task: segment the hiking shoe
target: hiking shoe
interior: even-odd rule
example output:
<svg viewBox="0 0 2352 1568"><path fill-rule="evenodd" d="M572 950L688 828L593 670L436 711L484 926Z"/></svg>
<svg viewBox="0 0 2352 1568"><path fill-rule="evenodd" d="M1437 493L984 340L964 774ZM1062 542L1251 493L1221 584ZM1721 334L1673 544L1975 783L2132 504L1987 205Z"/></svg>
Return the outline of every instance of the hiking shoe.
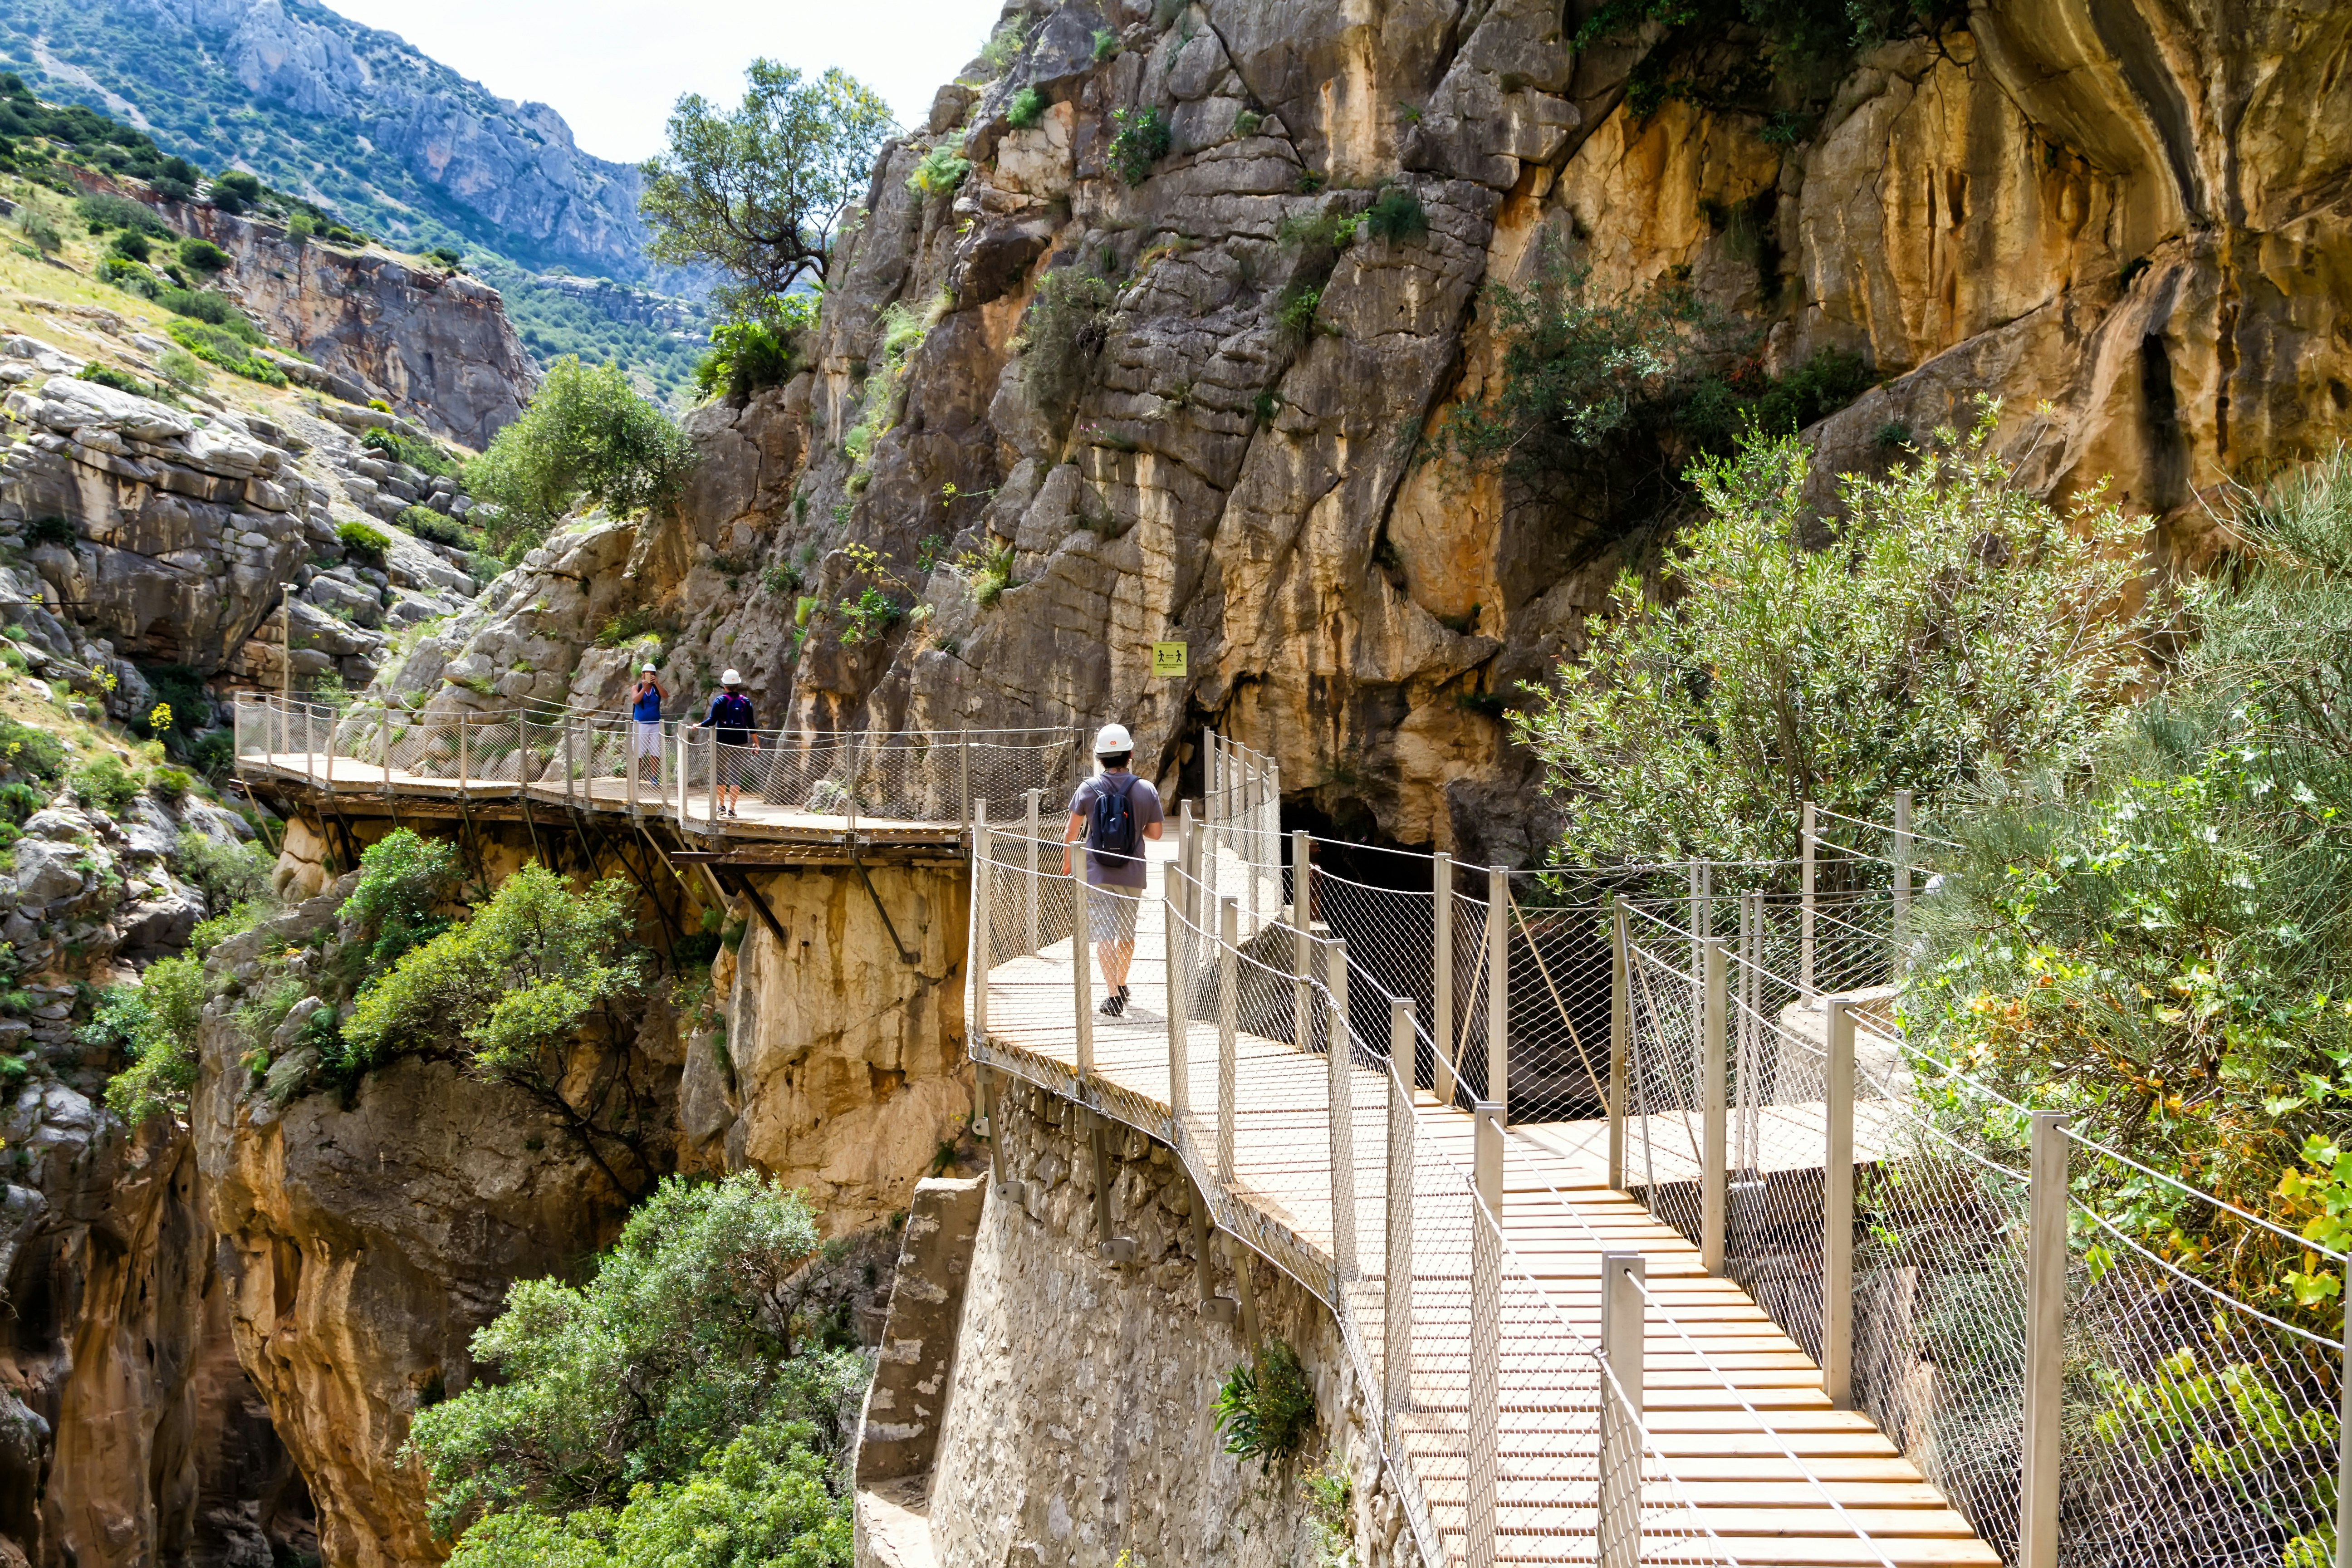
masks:
<svg viewBox="0 0 2352 1568"><path fill-rule="evenodd" d="M1115 991L1099 1005L1097 1011L1104 1016L1115 1017L1122 1016L1126 1009L1127 998L1123 991Z"/></svg>

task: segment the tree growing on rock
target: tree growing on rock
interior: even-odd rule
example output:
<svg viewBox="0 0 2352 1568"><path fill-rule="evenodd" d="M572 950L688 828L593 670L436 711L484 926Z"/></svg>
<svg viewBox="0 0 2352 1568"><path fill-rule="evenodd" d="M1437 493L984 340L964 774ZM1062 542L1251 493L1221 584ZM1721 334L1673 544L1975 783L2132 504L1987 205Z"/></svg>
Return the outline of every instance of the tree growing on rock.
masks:
<svg viewBox="0 0 2352 1568"><path fill-rule="evenodd" d="M836 68L812 79L793 68L761 58L748 67L745 97L731 113L696 93L679 99L667 123L668 148L644 165L646 184L640 208L654 226L649 253L657 260L682 267L717 266L733 280L718 291L721 306L739 318L762 315L803 279L822 279L844 216L866 190L876 156L896 128L887 106L874 91Z"/></svg>
<svg viewBox="0 0 2352 1568"><path fill-rule="evenodd" d="M484 453L465 465L464 482L471 494L493 504L485 530L490 545L512 561L543 539L562 516L581 506L600 506L621 516L672 502L683 486L695 458L693 446L676 424L637 391L617 364L589 367L572 355L554 362L520 417L498 432Z"/></svg>

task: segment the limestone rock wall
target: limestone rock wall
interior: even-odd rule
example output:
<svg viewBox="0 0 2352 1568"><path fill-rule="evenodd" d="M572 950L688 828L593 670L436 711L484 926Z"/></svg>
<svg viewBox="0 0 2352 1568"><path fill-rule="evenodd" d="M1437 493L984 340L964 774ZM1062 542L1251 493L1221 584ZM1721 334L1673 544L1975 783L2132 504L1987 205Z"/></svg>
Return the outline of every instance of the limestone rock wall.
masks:
<svg viewBox="0 0 2352 1568"><path fill-rule="evenodd" d="M1290 1342L1316 1384L1319 1426L1307 1456L1270 1471L1224 1454L1210 1407L1224 1377L1250 1353L1237 1329L1206 1322L1196 1314L1190 1184L1166 1148L1131 1131L1118 1134L1113 1195L1119 1231L1139 1242L1139 1262L1119 1268L1095 1256L1092 1154L1068 1102L1017 1087L992 1106L997 1174L1024 1182L1024 1205L989 1193L969 1276L954 1368L929 1494L929 1530L940 1568L1000 1568L1003 1564L1109 1568L1124 1552L1143 1563L1220 1563L1245 1568L1318 1561L1300 1481L1307 1463L1344 1468L1353 1479L1353 1511L1344 1524L1357 1562L1374 1568L1417 1560L1365 1426L1336 1322L1313 1296L1259 1259L1250 1264L1263 1331Z"/></svg>
<svg viewBox="0 0 2352 1568"><path fill-rule="evenodd" d="M2352 161L2352 15L2263 1L2250 7L1985 4L1958 24L1864 49L1791 110L1707 89L1759 58L1760 35L1661 28L1573 47L1588 7L1426 0L1378 16L1281 0L1022 4L1030 41L1000 78L976 68L877 163L866 205L838 245L805 372L788 386L693 417L707 462L685 504L640 543L633 587L697 698L723 665L742 668L767 715L815 726L1127 721L1149 772L1178 784L1206 724L1276 753L1293 807L1360 831L1505 859L1535 853L1549 833L1497 710L1581 646L1583 622L1622 565L1648 560L1664 526L1655 487L1601 461L1517 479L1418 458L1447 410L1488 390L1499 368L1486 282L1524 282L1552 249L1589 267L1594 289L1636 289L1675 273L1758 334L1755 369L1784 374L1825 347L1860 354L1884 383L1813 430L1824 473L1879 470L1986 392L2006 400L2000 439L2036 491L2062 500L2100 482L2151 518L2158 558L2202 562L2214 489L2329 447L2352 426L2352 345L2337 328ZM1031 395L1024 317L1047 275L1100 278L1106 308L1070 337L1064 404ZM1362 212L1385 184L1414 193L1427 229L1317 254L1297 226ZM1119 111L1162 115L1171 147L1131 186L1111 159ZM975 162L951 197L923 197L906 180L936 146ZM874 586L907 612L881 637L856 636L840 606ZM1149 644L1188 641L1189 677L1152 680ZM610 670L578 662L572 700L612 701ZM984 605L973 589L1001 551L1013 584ZM1007 118L1021 89L1047 104L1032 128ZM1635 76L1666 89L1637 111L1626 96ZM469 655L459 637L418 686ZM1280 317L1312 285L1311 323ZM880 576L844 546L878 552Z"/></svg>

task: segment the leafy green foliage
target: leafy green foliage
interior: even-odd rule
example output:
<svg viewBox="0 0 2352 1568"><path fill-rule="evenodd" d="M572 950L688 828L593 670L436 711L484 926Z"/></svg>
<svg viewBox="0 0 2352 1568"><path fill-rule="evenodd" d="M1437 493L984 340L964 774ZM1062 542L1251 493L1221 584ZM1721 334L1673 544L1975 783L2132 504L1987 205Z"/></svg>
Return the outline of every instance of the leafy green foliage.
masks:
<svg viewBox="0 0 2352 1568"><path fill-rule="evenodd" d="M192 355L249 380L281 387L289 384L284 373L253 352L255 334L248 325L244 334L228 326L214 326L197 320L183 318L168 321L164 328L173 340ZM200 294L191 294L191 300L207 297Z"/></svg>
<svg viewBox="0 0 2352 1568"><path fill-rule="evenodd" d="M739 1173L713 1184L666 1179L636 1210L584 1285L540 1279L513 1285L501 1315L475 1336L471 1351L496 1376L415 1415L411 1438L431 1478L431 1519L449 1532L480 1514L551 1516L624 1504L636 1488L663 1489L710 1475L705 1461L747 1434L772 1463L796 1447L817 1459L810 1477L824 1479L824 1460L846 1437L866 1367L857 1353L803 1348L797 1281L821 1249L815 1221L801 1196L754 1173ZM486 1546L531 1526L520 1520L492 1530ZM525 1562L519 1556L483 1556L482 1563Z"/></svg>
<svg viewBox="0 0 2352 1568"><path fill-rule="evenodd" d="M638 395L624 374L613 365L592 369L572 359L550 365L541 386L521 416L497 434L484 453L464 467L467 489L497 508L487 531L494 544L506 549L535 545L564 513L585 502L622 515L668 504L681 489L694 457L692 446L671 419Z"/></svg>
<svg viewBox="0 0 2352 1568"><path fill-rule="evenodd" d="M607 1041L621 1040L647 984L646 959L635 938L634 896L620 881L599 882L583 894L534 863L513 874L474 914L404 954L394 968L371 979L357 995L327 1066L338 1073L359 1073L401 1052L455 1057L484 1079L515 1087L544 1106L621 1192L634 1194L646 1184L646 1127L624 1065L611 1063L587 1075L573 1072L572 1056L585 1028Z"/></svg>
<svg viewBox="0 0 2352 1568"><path fill-rule="evenodd" d="M1023 16L1013 16L1001 22L979 52L978 62L985 75L979 79L992 79L1003 74L1019 57L1034 25L1034 18Z"/></svg>
<svg viewBox="0 0 2352 1568"><path fill-rule="evenodd" d="M81 803L111 816L120 816L142 787L140 779L111 756L98 756L75 769L69 782Z"/></svg>
<svg viewBox="0 0 2352 1568"><path fill-rule="evenodd" d="M1102 64L1117 58L1121 51L1121 44L1118 32L1110 27L1096 30L1093 37L1092 57L1094 63Z"/></svg>
<svg viewBox="0 0 2352 1568"><path fill-rule="evenodd" d="M1591 627L1587 658L1559 667L1556 689L1539 695L1514 728L1544 761L1568 816L1560 853L1577 864L1793 858L1801 802L1878 819L1894 788L1913 787L1923 805L1994 769L2079 756L2098 722L2143 675L2141 622L2114 608L2137 574L2136 528L2095 495L2064 518L2010 486L2010 472L1990 446L1990 407L1973 434L1881 480L1843 479L1839 524L1810 517L1801 502L1810 456L1795 437L1744 437L1736 458L1702 459L1690 472L1706 516L1668 552L1656 598L1629 574Z"/></svg>
<svg viewBox="0 0 2352 1568"><path fill-rule="evenodd" d="M454 1568L747 1568L752 1564L793 1568L845 1568L852 1556L852 1528L845 1505L832 1494L826 1461L807 1445L816 1429L805 1423L767 1422L744 1427L724 1449L707 1457L690 1479L635 1493L616 1516L605 1509L583 1510L558 1517L530 1510L491 1515L468 1531L450 1561Z"/></svg>
<svg viewBox="0 0 2352 1568"><path fill-rule="evenodd" d="M139 232L154 238L169 238L173 230L151 209L138 202L112 194L93 193L81 195L76 202L76 214L87 222L95 233L100 229L120 229Z"/></svg>
<svg viewBox="0 0 2352 1568"><path fill-rule="evenodd" d="M413 949L446 931L451 922L441 911L455 897L462 876L456 847L447 841L424 838L409 828L398 828L362 852L360 877L339 911L340 918L354 927L357 939L369 944L368 963L376 969L390 967Z"/></svg>
<svg viewBox="0 0 2352 1568"><path fill-rule="evenodd" d="M54 786L63 779L67 756L64 744L56 735L9 718L0 717L0 763L10 773Z"/></svg>
<svg viewBox="0 0 2352 1568"><path fill-rule="evenodd" d="M1429 230L1426 211L1417 194L1410 187L1399 184L1387 187L1361 216L1364 229L1376 238L1391 243L1402 243L1425 237Z"/></svg>
<svg viewBox="0 0 2352 1568"><path fill-rule="evenodd" d="M1159 160L1166 156L1172 148L1172 128L1165 112L1156 105L1141 109L1116 110L1113 118L1117 128L1107 153L1110 166L1129 187L1141 185Z"/></svg>
<svg viewBox="0 0 2352 1568"><path fill-rule="evenodd" d="M793 370L793 327L772 314L725 321L712 330L710 351L695 369L695 385L704 397L746 398L764 389L785 384Z"/></svg>
<svg viewBox="0 0 2352 1568"><path fill-rule="evenodd" d="M1317 1412L1313 1388L1294 1348L1279 1338L1267 1341L1257 1362L1238 1363L1222 1386L1213 1406L1218 1429L1224 1436L1226 1452L1240 1458L1257 1458L1264 1472L1298 1453L1316 1425Z"/></svg>
<svg viewBox="0 0 2352 1568"><path fill-rule="evenodd" d="M1322 285L1295 280L1277 296L1275 312L1275 321L1292 340L1303 342L1314 333L1323 291Z"/></svg>
<svg viewBox="0 0 2352 1568"><path fill-rule="evenodd" d="M878 640L906 614L906 608L878 587L867 584L855 595L843 599L835 608L841 626L839 644L846 647Z"/></svg>
<svg viewBox="0 0 2352 1568"><path fill-rule="evenodd" d="M1045 96L1034 87L1024 87L1013 94L1007 106L1005 113L1008 125L1013 129L1031 129L1040 122L1048 105Z"/></svg>
<svg viewBox="0 0 2352 1568"><path fill-rule="evenodd" d="M335 526L336 536L347 551L379 563L390 546L391 538L381 530L372 525L356 521L345 521Z"/></svg>
<svg viewBox="0 0 2352 1568"><path fill-rule="evenodd" d="M850 206L866 195L874 159L894 129L889 109L879 96L837 68L812 79L794 68L761 58L747 68L747 90L738 109L728 112L695 93L680 98L668 121L667 151L646 163L641 209L654 230L648 252L656 260L678 267L714 266L731 278L718 295L730 315L752 316L769 300L782 298L803 277L823 279L834 237Z"/></svg>
<svg viewBox="0 0 2352 1568"><path fill-rule="evenodd" d="M274 859L260 844L242 842L222 843L193 830L184 830L177 838L172 860L175 871L204 892L208 909L218 913L240 905L258 905L268 895Z"/></svg>
<svg viewBox="0 0 2352 1568"><path fill-rule="evenodd" d="M394 521L402 528L420 539L452 548L478 550L482 542L479 533L454 517L421 505L412 505L403 509Z"/></svg>
<svg viewBox="0 0 2352 1568"><path fill-rule="evenodd" d="M1071 417L1087 374L1107 339L1118 292L1108 280L1073 267L1048 270L1038 284L1014 343L1022 356L1022 384L1033 405L1058 425Z"/></svg>
<svg viewBox="0 0 2352 1568"><path fill-rule="evenodd" d="M2352 1092L2352 458L2343 452L2242 507L2231 521L2244 552L2234 574L2190 589L2188 619L2199 635L2167 689L2114 728L2083 770L2022 774L1943 827L1964 847L1939 892L1916 914L1923 948L1903 1002L1911 1037L2021 1100L2069 1111L2083 1132L2249 1210L2339 1246L2349 1201L2340 1138ZM2340 1279L2290 1244L2108 1167L2076 1181L2134 1239L2252 1303L2331 1335L2341 1328Z"/></svg>
<svg viewBox="0 0 2352 1568"><path fill-rule="evenodd" d="M152 397L156 396L156 389L135 376L103 363L93 363L83 367L77 374L79 379L140 396Z"/></svg>
<svg viewBox="0 0 2352 1568"><path fill-rule="evenodd" d="M959 155L951 146L943 144L930 149L907 181L908 190L922 197L932 198L950 195L968 175L972 166L971 161Z"/></svg>
<svg viewBox="0 0 2352 1568"><path fill-rule="evenodd" d="M82 1046L127 1058L129 1064L109 1080L106 1096L109 1107L133 1125L155 1115L184 1115L197 1075L197 1030L206 995L200 960L188 957L159 959L145 969L138 985L114 987L103 994L92 1020L76 1034Z"/></svg>
<svg viewBox="0 0 2352 1568"><path fill-rule="evenodd" d="M177 258L182 266L193 271L209 276L229 268L231 259L226 251L213 242L200 237L191 236L182 239L177 247Z"/></svg>
<svg viewBox="0 0 2352 1568"><path fill-rule="evenodd" d="M1726 450L1744 429L1753 428L1766 435L1792 434L1853 402L1875 384L1876 376L1857 354L1823 346L1784 378L1769 378L1753 358L1741 358L1727 374L1704 377L1693 387L1676 419L1683 430L1705 450Z"/></svg>
<svg viewBox="0 0 2352 1568"><path fill-rule="evenodd" d="M412 467L432 476L454 475L459 471L459 464L446 450L429 438L406 435L390 428L373 428L363 431L358 438L360 446L383 457Z"/></svg>

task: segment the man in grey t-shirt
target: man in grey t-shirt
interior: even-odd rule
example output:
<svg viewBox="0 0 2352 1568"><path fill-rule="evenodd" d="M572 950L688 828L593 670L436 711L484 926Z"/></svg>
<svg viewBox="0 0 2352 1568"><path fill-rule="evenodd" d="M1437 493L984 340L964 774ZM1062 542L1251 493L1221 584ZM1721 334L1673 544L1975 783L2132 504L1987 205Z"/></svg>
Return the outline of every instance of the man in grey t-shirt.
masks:
<svg viewBox="0 0 2352 1568"><path fill-rule="evenodd" d="M1128 977L1133 957L1138 908L1149 878L1143 841L1161 838L1165 812L1154 787L1129 771L1133 742L1125 727L1113 723L1100 729L1094 748L1101 771L1080 784L1070 804L1062 874L1071 873L1069 846L1086 839L1090 936L1095 944L1097 966L1109 994L1097 1011L1113 1017L1123 1015L1129 1001ZM1108 795L1124 798L1129 836L1125 846L1102 844L1097 838L1097 804Z"/></svg>

